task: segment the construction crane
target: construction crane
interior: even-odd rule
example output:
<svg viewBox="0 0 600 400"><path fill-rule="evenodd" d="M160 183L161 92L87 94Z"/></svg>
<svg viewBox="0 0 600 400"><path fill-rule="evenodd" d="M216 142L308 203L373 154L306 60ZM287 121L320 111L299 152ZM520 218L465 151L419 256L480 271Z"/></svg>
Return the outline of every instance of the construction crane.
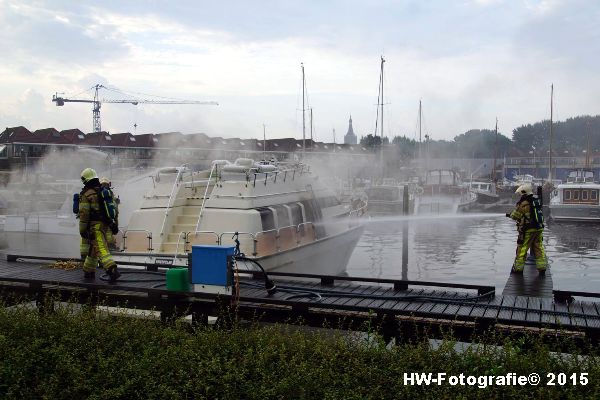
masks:
<svg viewBox="0 0 600 400"><path fill-rule="evenodd" d="M80 99L70 99L58 96L58 93L54 95L52 101L56 103L56 106L64 106L64 104L68 102L77 103L89 103L93 104L93 132L101 132L101 124L100 113L101 103L116 103L137 105L140 104L186 104L209 105L218 105L218 103L213 101L198 101L176 100L156 100L134 99L126 99L120 100L104 99L100 100L98 95L99 89L103 88L109 90L117 91L118 90L108 88L100 84L98 84L92 87L94 90L94 100Z"/></svg>

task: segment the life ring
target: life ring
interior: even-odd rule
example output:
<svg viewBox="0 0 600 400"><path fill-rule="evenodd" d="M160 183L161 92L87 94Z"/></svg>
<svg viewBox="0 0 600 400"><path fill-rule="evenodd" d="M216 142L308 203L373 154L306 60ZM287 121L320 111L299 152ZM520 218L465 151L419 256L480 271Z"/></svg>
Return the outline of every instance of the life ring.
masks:
<svg viewBox="0 0 600 400"><path fill-rule="evenodd" d="M422 187L418 187L416 188L416 192L418 195L422 195L424 193L424 189Z"/></svg>

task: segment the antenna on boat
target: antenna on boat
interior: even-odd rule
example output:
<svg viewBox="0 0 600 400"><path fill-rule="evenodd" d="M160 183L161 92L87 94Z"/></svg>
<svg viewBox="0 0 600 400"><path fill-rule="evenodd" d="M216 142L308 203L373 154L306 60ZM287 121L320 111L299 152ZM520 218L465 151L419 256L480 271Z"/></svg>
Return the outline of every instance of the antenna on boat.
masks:
<svg viewBox="0 0 600 400"><path fill-rule="evenodd" d="M335 128L333 128L333 151L335 154L336 141Z"/></svg>
<svg viewBox="0 0 600 400"><path fill-rule="evenodd" d="M302 118L303 130L302 151L302 161L304 161L305 153L305 141L306 137L305 122L305 110L306 112L305 105L305 72L303 62L301 62L302 78Z"/></svg>
<svg viewBox="0 0 600 400"><path fill-rule="evenodd" d="M419 137L419 162L421 162L422 156L422 102L420 98L419 103L419 113L418 117Z"/></svg>
<svg viewBox="0 0 600 400"><path fill-rule="evenodd" d="M263 160L267 161L266 160L266 126L263 122Z"/></svg>
<svg viewBox="0 0 600 400"><path fill-rule="evenodd" d="M313 134L313 114L312 112L313 110L311 106L310 111L310 132L311 148L312 150Z"/></svg>
<svg viewBox="0 0 600 400"><path fill-rule="evenodd" d="M551 86L550 113L550 131L549 152L549 163L548 180L551 184L552 182L552 151L553 131L553 83Z"/></svg>
<svg viewBox="0 0 600 400"><path fill-rule="evenodd" d="M491 180L494 184L496 180L496 164L497 156L498 136L498 119L496 116L495 133L494 156L491 176Z"/></svg>
<svg viewBox="0 0 600 400"><path fill-rule="evenodd" d="M590 122L589 119L586 123L587 142L586 153L585 166L586 170L591 168L590 167L590 130L591 130L590 126Z"/></svg>

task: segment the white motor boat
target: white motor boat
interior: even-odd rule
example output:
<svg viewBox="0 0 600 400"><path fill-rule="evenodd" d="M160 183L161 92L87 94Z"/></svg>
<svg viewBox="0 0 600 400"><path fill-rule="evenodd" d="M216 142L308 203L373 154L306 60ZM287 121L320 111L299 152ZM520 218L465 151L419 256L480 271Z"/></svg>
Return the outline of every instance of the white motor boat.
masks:
<svg viewBox="0 0 600 400"><path fill-rule="evenodd" d="M250 159L237 159L234 164L224 160L214 161L208 170L193 172L185 166L161 170L154 179L155 186L145 195L140 208L133 212L121 239L121 252L114 253L116 261L140 261L161 265L187 265L187 256L194 244L217 245L233 245L239 240L239 250L248 257L257 260L266 270L299 273L342 274L353 250L363 231L361 219L367 205L341 204L331 189L323 184L303 163L256 163Z"/></svg>
<svg viewBox="0 0 600 400"><path fill-rule="evenodd" d="M600 184L594 181L594 176L593 171L587 170L578 170L570 172L566 183L559 184L552 193L549 206L551 219L557 221L585 221L596 222L600 221L600 207L599 200Z"/></svg>

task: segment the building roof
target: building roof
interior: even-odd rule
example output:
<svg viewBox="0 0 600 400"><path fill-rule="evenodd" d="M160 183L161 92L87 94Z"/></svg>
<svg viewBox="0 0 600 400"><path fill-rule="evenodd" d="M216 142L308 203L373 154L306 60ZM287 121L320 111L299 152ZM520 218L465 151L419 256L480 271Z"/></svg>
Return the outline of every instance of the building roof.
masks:
<svg viewBox="0 0 600 400"><path fill-rule="evenodd" d="M18 126L16 127L10 127L12 128L7 127L0 135L0 143L21 142L29 142L33 138L32 134L29 130L22 126Z"/></svg>

